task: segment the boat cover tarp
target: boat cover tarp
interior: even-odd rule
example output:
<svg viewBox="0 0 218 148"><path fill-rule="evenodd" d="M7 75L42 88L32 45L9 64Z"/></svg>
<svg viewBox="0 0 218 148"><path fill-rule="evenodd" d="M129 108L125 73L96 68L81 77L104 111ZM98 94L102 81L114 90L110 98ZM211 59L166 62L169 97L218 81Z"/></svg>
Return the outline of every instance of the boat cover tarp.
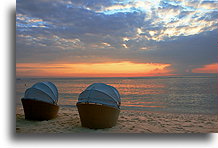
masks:
<svg viewBox="0 0 218 148"><path fill-rule="evenodd" d="M120 107L121 99L120 100L120 95L117 89L112 86L102 83L95 83L89 86L80 94L78 99L78 103L93 103L105 105L113 107L118 108Z"/></svg>
<svg viewBox="0 0 218 148"><path fill-rule="evenodd" d="M26 90L25 92L24 99L32 99L41 101L46 102L53 104L57 104L58 100L58 92L57 87L52 83L47 81L45 82L39 82L35 84L31 87Z"/></svg>

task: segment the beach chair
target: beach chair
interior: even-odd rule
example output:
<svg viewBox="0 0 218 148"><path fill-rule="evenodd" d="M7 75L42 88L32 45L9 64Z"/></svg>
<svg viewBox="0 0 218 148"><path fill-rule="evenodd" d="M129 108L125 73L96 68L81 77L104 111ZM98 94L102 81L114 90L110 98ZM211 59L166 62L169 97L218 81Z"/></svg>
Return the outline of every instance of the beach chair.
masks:
<svg viewBox="0 0 218 148"><path fill-rule="evenodd" d="M25 119L30 120L49 120L55 118L56 118L59 108L59 106L54 104L49 103L41 101L35 100L24 98L21 99L22 103L24 109Z"/></svg>
<svg viewBox="0 0 218 148"><path fill-rule="evenodd" d="M77 106L79 114L82 127L86 127L88 128L95 129L110 128L116 125L119 116L120 110L120 101L121 103L119 92L113 87L109 85L107 85L103 83L94 83L88 87L80 94L78 99Z"/></svg>
<svg viewBox="0 0 218 148"><path fill-rule="evenodd" d="M58 99L58 91L56 87L53 83L49 82L41 82L34 84L34 85L26 90L25 93L24 97L21 100L23 106L25 117L25 119L30 120L48 120L52 119L56 117L59 109L59 106L57 105Z"/></svg>

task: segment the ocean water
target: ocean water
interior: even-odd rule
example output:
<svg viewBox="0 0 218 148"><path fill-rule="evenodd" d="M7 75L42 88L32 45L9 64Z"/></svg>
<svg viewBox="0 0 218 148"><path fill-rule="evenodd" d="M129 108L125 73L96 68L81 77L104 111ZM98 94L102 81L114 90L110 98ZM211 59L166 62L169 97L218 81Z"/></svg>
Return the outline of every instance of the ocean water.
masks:
<svg viewBox="0 0 218 148"><path fill-rule="evenodd" d="M24 95L25 90L33 85L34 83L42 81L50 81L56 85L58 89L59 93L59 100L58 104L61 106L70 107L75 107L79 94L88 86L93 83L105 83L113 86L118 89L121 96L121 109L126 110L149 111L167 112L174 113L202 114L217 114L218 107L217 90L217 77L187 77L158 77L136 78L16 78L16 103L18 106L22 104L20 100Z"/></svg>

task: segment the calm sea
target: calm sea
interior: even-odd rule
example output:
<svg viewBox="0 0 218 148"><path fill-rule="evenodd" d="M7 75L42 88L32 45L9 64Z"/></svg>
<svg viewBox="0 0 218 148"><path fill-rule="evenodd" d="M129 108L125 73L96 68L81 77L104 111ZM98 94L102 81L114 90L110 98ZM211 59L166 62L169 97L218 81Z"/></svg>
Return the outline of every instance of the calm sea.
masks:
<svg viewBox="0 0 218 148"><path fill-rule="evenodd" d="M183 113L206 114L217 114L218 107L217 90L217 77L184 77L159 77L137 78L26 78L16 79L16 102L18 106L22 104L20 100L24 95L25 90L33 85L34 83L42 81L50 81L56 85L58 89L59 93L59 105L69 107L75 107L79 94L87 87L91 84L99 82L108 84L114 86L120 92L122 101L121 105L121 109L126 110L156 111L175 113Z"/></svg>

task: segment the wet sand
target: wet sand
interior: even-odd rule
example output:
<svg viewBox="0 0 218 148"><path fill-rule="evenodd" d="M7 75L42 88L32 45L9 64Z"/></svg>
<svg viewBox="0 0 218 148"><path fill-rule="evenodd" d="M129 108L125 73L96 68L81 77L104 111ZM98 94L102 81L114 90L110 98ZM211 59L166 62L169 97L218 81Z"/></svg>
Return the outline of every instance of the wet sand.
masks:
<svg viewBox="0 0 218 148"><path fill-rule="evenodd" d="M218 124L217 115L211 115L189 114L180 114L164 113L141 111L137 111L121 110L117 125L111 128L101 129L90 129L81 127L79 115L76 107L60 107L57 118L51 120L45 121L33 121L25 120L24 113L22 107L18 108L17 106L16 111L16 133L41 133L39 134L48 133L218 133Z"/></svg>

